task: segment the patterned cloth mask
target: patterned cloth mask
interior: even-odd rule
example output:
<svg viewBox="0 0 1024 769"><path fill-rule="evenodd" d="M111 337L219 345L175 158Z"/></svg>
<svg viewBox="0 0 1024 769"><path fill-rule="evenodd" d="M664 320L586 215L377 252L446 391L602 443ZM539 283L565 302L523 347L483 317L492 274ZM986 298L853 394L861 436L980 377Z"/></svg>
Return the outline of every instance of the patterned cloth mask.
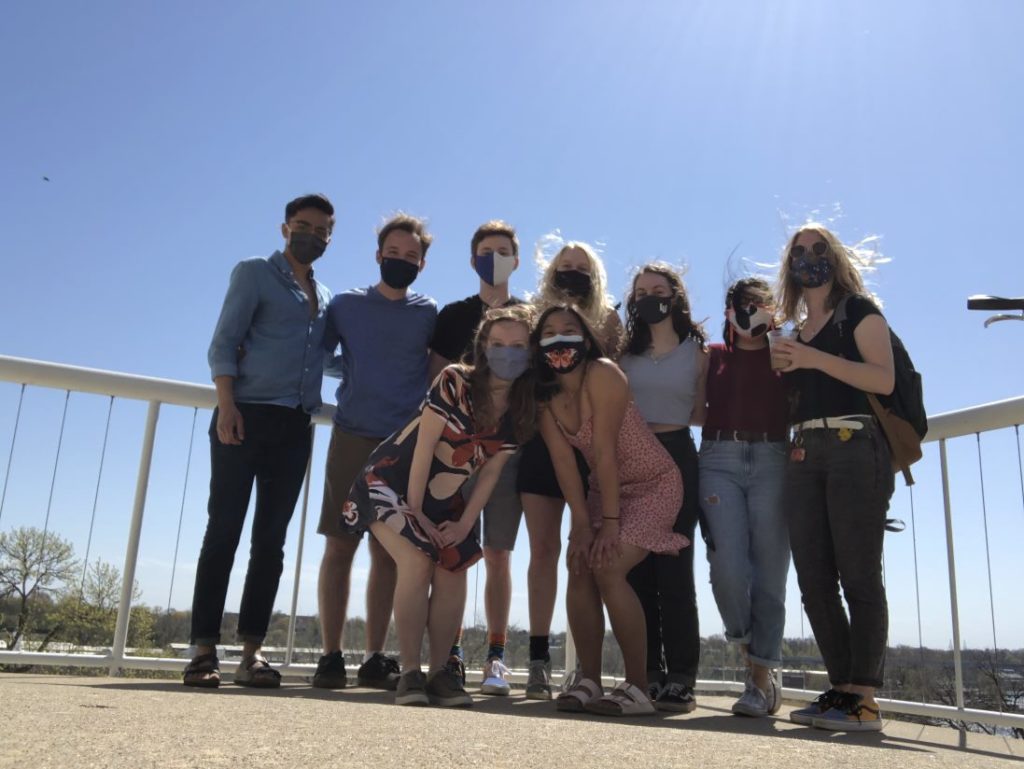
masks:
<svg viewBox="0 0 1024 769"><path fill-rule="evenodd" d="M804 255L793 259L789 271L790 275L805 288L816 288L826 284L832 277L834 271L831 263L825 256L813 261Z"/></svg>
<svg viewBox="0 0 1024 769"><path fill-rule="evenodd" d="M745 300L744 296L738 296L733 298L731 307L726 310L727 319L736 333L740 336L747 338L757 337L766 333L773 326L773 317L771 312L763 306Z"/></svg>
<svg viewBox="0 0 1024 769"><path fill-rule="evenodd" d="M544 360L548 367L557 374L568 374L582 363L586 349L586 343L582 335L557 335L540 340L540 345Z"/></svg>

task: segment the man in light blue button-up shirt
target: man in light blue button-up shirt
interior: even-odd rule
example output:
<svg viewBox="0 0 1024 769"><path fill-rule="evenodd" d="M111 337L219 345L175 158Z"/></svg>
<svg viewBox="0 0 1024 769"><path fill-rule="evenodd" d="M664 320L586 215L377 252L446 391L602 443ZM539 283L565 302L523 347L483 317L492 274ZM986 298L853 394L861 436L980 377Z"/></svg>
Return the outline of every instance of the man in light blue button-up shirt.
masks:
<svg viewBox="0 0 1024 769"><path fill-rule="evenodd" d="M285 535L300 491L311 448L310 415L320 407L328 305L332 297L329 290L315 281L311 265L328 246L334 223L334 208L323 195L306 195L287 204L282 232L287 245L268 258L244 259L234 269L208 354L218 402L211 424L211 480L207 527L198 562L193 602L191 639L197 654L184 672L185 685L215 688L220 680L216 654L228 583L255 480L257 491L249 561L239 614L238 635L244 645L235 683L257 687L279 687L280 677L259 653L269 622L282 570Z"/></svg>

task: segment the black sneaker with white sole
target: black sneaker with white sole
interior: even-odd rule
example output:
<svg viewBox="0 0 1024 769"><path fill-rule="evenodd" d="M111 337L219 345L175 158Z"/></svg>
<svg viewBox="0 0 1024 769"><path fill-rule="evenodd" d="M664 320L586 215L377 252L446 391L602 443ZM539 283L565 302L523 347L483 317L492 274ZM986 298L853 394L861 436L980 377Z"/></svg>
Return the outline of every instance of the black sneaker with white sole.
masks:
<svg viewBox="0 0 1024 769"><path fill-rule="evenodd" d="M385 655L376 651L369 659L361 665L357 672L358 686L388 690L395 690L400 676L400 667L397 659Z"/></svg>

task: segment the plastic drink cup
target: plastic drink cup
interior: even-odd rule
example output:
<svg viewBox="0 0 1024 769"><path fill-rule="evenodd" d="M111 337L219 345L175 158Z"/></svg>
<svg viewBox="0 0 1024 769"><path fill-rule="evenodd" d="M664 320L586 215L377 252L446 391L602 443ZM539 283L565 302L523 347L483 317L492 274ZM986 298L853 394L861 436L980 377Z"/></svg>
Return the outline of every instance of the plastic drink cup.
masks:
<svg viewBox="0 0 1024 769"><path fill-rule="evenodd" d="M773 328L767 332L771 363L771 368L774 370L785 369L789 364L789 359L776 355L776 344L779 340L792 338L783 329Z"/></svg>

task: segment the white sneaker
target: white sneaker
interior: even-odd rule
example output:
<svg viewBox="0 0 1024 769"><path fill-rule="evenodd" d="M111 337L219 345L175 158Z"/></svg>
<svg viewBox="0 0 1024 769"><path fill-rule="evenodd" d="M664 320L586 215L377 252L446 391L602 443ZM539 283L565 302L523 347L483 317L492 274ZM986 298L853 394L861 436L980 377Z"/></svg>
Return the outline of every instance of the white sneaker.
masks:
<svg viewBox="0 0 1024 769"><path fill-rule="evenodd" d="M768 695L757 686L749 675L746 681L744 694L731 706L733 714L755 717L763 717L768 715L769 711ZM769 688L773 688L770 683Z"/></svg>
<svg viewBox="0 0 1024 769"><path fill-rule="evenodd" d="M506 678L510 671L503 663L500 659L495 658L487 662L484 669L484 678L480 690L482 694L502 696L510 695L511 687Z"/></svg>

